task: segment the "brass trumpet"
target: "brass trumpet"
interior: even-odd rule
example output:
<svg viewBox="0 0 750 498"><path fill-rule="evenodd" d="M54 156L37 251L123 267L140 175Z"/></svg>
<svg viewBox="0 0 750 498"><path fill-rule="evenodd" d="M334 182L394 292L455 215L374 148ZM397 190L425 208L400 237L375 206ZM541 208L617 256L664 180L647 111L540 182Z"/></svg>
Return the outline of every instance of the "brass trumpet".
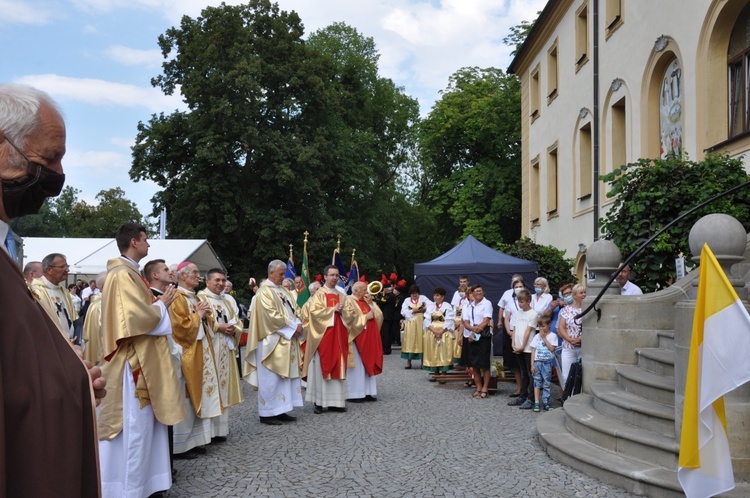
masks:
<svg viewBox="0 0 750 498"><path fill-rule="evenodd" d="M380 281L373 281L368 284L367 289L368 293L375 299L382 294L383 286Z"/></svg>

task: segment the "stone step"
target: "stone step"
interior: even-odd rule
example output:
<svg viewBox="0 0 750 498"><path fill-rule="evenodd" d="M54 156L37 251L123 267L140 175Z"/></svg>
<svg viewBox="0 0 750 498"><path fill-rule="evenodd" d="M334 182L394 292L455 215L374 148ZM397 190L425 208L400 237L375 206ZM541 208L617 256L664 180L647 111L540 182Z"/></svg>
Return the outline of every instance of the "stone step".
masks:
<svg viewBox="0 0 750 498"><path fill-rule="evenodd" d="M675 424L675 416L674 407L643 398L622 389L616 381L600 381L593 383L590 387L591 393L594 397L594 408L602 414L619 419L623 422L640 428L670 436L674 436Z"/></svg>
<svg viewBox="0 0 750 498"><path fill-rule="evenodd" d="M636 348L635 351L638 358L638 366L648 371L662 376L674 378L674 351L669 349L659 348Z"/></svg>
<svg viewBox="0 0 750 498"><path fill-rule="evenodd" d="M563 408L566 415L565 423L569 431L590 442L602 448L650 463L665 468L677 468L677 457L679 450L679 444L674 437L651 431L646 430L627 424L616 418L605 415L597 411L594 407L594 397L587 394L580 394L567 399Z"/></svg>
<svg viewBox="0 0 750 498"><path fill-rule="evenodd" d="M676 469L668 469L635 459L604 449L589 442L568 431L565 425L565 410L554 410L537 417L537 426L540 442L550 457L563 464L576 469L600 480L620 487L633 494L657 497L685 497L678 482ZM570 399L575 399L578 395Z"/></svg>
<svg viewBox="0 0 750 498"><path fill-rule="evenodd" d="M667 349L674 350L674 331L669 331L661 330L657 332L657 334L659 343L659 347Z"/></svg>
<svg viewBox="0 0 750 498"><path fill-rule="evenodd" d="M670 406L674 406L674 378L661 376L645 370L635 365L617 365L615 369L618 375L618 384L625 390L644 398Z"/></svg>

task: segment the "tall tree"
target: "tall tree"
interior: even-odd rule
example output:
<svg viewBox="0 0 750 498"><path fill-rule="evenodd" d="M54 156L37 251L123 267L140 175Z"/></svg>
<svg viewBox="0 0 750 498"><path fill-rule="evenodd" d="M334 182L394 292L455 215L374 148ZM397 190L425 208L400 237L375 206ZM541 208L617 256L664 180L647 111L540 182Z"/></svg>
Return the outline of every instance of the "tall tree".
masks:
<svg viewBox="0 0 750 498"><path fill-rule="evenodd" d="M138 126L131 179L151 179L164 189L154 197L155 211L167 207L170 236L208 238L234 273L263 270L269 259L284 256L288 243L298 241L305 230L311 232L309 250L312 265L325 263L340 232L347 247L368 243L358 226L380 201L373 202L374 191L387 191L394 182L391 171L399 165L404 131L416 117L416 105L389 82L377 78L377 58L374 43L344 25L336 25L327 36L306 43L303 39L303 27L297 13L281 11L267 0L251 0L247 5L207 7L198 18L183 17L180 26L170 29L158 39L164 56L163 73L151 81L168 95L180 89L189 111L152 116L149 122ZM413 117L405 110L414 109Z"/></svg>
<svg viewBox="0 0 750 498"><path fill-rule="evenodd" d="M501 69L472 67L459 70L450 77L449 85L419 128L422 165L422 175L420 179L420 201L434 211L440 219L437 228L438 234L448 247L470 233L490 246L513 241L520 236L521 165L520 118L520 85L516 76L506 75Z"/></svg>

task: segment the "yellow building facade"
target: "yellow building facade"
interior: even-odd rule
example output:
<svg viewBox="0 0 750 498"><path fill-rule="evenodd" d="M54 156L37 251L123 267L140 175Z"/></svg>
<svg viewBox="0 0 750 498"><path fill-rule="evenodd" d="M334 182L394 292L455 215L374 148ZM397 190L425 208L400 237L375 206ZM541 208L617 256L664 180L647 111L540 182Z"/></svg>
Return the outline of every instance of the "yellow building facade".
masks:
<svg viewBox="0 0 750 498"><path fill-rule="evenodd" d="M595 173L606 174L621 165L642 158L662 157L671 152L684 153L691 159L700 160L710 151L723 151L737 157L750 150L750 0L550 0L507 71L522 78L522 233L542 244L549 244L565 250L570 258L578 255L580 275L583 259L579 247L587 246L594 240L596 211L601 218L611 205L606 185L596 180ZM598 63L598 110L595 104L595 67ZM598 18L598 34L594 28L595 14ZM598 58L594 45L598 39Z"/></svg>

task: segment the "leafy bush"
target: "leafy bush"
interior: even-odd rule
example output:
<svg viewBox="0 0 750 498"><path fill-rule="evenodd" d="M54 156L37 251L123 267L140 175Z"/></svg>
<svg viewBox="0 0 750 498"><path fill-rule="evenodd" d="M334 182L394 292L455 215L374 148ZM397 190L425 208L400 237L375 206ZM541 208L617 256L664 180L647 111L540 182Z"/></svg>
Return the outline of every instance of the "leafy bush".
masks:
<svg viewBox="0 0 750 498"><path fill-rule="evenodd" d="M701 163L675 157L664 159L643 159L626 165L599 178L612 186L607 196L616 200L600 224L605 237L612 240L621 251L624 259L649 238L678 216L711 197L750 180L741 160L718 154L709 154ZM674 260L682 253L688 266L692 266L688 237L693 224L704 215L714 213L725 213L735 217L742 222L747 232L750 225L750 199L747 190L743 190L713 202L677 223L646 247L631 263L635 282L645 291L652 291L670 284L674 280L675 268Z"/></svg>
<svg viewBox="0 0 750 498"><path fill-rule="evenodd" d="M556 248L552 246L543 246L536 243L527 237L523 237L512 244L500 244L495 248L502 252L515 257L524 259L534 261L538 264L538 275L547 279L550 285L550 291L556 293L558 285L561 281L577 282L576 276L572 274L571 270L575 262L573 258L565 258L565 251Z"/></svg>

